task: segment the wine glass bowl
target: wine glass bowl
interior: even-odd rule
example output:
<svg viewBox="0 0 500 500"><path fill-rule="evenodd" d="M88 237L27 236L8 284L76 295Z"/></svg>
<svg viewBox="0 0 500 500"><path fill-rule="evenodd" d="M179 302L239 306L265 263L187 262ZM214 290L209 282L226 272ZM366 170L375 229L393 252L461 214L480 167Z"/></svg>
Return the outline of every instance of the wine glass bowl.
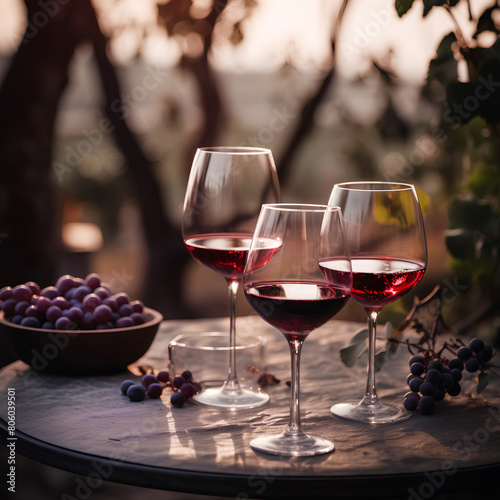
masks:
<svg viewBox="0 0 500 500"><path fill-rule="evenodd" d="M195 260L222 276L228 285L230 312L228 376L222 387L205 389L193 398L198 403L225 408L252 408L267 403L269 397L266 393L249 391L240 387L236 371L236 310L236 295L245 264L256 221L263 203L279 201L280 191L276 169L271 151L264 148L240 147L211 147L198 149L191 168L184 202L182 227L183 237L186 247Z"/></svg>
<svg viewBox="0 0 500 500"><path fill-rule="evenodd" d="M259 316L282 333L288 342L291 355L291 371L292 375L289 424L282 434L261 436L251 441L251 447L255 450L277 455L292 456L309 456L331 452L334 448L333 443L324 439L310 436L302 430L300 421L299 380L300 357L302 345L310 333L324 324L340 311L349 298L352 282L349 257L342 229L342 218L339 208L322 205L286 204L268 204L263 206L256 226L243 276L243 289L249 303ZM325 272L320 263L325 256L337 259L339 272L332 270Z"/></svg>
<svg viewBox="0 0 500 500"><path fill-rule="evenodd" d="M380 182L351 182L334 185L329 203L340 206L343 214L346 235L351 257L353 283L351 296L365 311L367 315L369 335L367 375L367 385L365 395L359 403L342 403L333 405L331 410L334 415L352 420L375 424L380 423L392 423L405 420L412 415L401 408L381 403L377 396L375 382L375 360L376 324L379 312L386 305L398 299L414 288L424 275L427 261L427 253L424 226L420 207L415 189L412 185L400 183Z"/></svg>

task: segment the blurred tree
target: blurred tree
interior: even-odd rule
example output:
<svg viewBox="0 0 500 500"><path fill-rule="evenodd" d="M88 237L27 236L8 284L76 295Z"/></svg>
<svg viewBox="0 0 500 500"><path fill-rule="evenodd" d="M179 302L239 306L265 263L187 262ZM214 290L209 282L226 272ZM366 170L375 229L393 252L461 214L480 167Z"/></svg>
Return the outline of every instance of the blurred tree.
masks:
<svg viewBox="0 0 500 500"><path fill-rule="evenodd" d="M161 191L152 172L152 166L143 153L137 140L128 127L124 114L124 106L113 105L121 100L120 87L116 73L106 53L107 40L101 32L90 0L70 0L65 4L54 3L54 9L47 13L36 0L25 0L28 20L26 32L0 89L0 167L0 233L3 237L0 248L0 265L3 283L15 284L34 279L44 286L53 282L56 263L61 250L59 216L54 205L55 198L51 168L54 127L59 102L68 82L68 69L76 47L83 43L92 43L105 96L104 114L110 121L109 129L128 162L128 171L142 216L142 225L149 253L148 265L144 287L144 300L152 307L158 308L168 317L181 317L185 312L179 291L182 277L182 264L188 257L180 236L180 230L165 216Z"/></svg>

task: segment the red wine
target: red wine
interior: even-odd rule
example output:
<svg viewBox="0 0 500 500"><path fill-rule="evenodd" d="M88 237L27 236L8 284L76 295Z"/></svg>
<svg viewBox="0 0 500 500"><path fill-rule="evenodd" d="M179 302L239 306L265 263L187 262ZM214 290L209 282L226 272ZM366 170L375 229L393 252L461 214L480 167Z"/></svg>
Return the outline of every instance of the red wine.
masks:
<svg viewBox="0 0 500 500"><path fill-rule="evenodd" d="M379 309L396 300L409 291L419 282L425 271L425 264L418 261L409 261L398 259L371 257L352 257L352 275L353 283L351 297L365 308L372 309ZM334 259L319 262L325 276L333 281L341 279L345 271L338 265L338 261Z"/></svg>
<svg viewBox="0 0 500 500"><path fill-rule="evenodd" d="M242 276L252 238L252 233L215 233L213 234L203 234L193 236L185 241L186 246L193 258L202 264L224 276L228 280L239 280ZM264 240L263 244L257 253L257 262L255 267L260 267L270 260L274 254L278 251L281 245L281 241L269 238Z"/></svg>
<svg viewBox="0 0 500 500"><path fill-rule="evenodd" d="M344 288L336 288L324 282L283 280L251 283L244 286L244 293L250 305L264 320L282 332L288 341L297 340L304 340L310 332L324 324L340 311L349 298L349 295Z"/></svg>

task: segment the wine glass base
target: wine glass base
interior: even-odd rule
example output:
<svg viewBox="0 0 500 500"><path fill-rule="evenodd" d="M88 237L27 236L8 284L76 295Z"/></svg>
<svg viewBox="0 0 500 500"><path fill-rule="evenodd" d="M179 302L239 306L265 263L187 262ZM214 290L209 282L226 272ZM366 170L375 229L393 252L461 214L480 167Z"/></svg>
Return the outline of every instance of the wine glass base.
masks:
<svg viewBox="0 0 500 500"><path fill-rule="evenodd" d="M334 450L334 444L328 440L312 437L304 433L299 435L291 435L286 432L278 435L272 435L262 436L252 440L249 444L253 450L263 452L274 455L299 457L300 456L311 456L328 453Z"/></svg>
<svg viewBox="0 0 500 500"><path fill-rule="evenodd" d="M358 403L343 403L333 405L330 410L333 415L353 421L362 422L373 424L385 424L401 422L410 418L412 413L402 408L395 406L382 404L379 400L373 404L367 404L362 401Z"/></svg>
<svg viewBox="0 0 500 500"><path fill-rule="evenodd" d="M209 406L230 409L248 409L258 407L267 403L270 399L268 394L264 392L256 392L246 389L240 389L235 391L224 389L224 387L218 387L216 388L209 388L205 389L200 393L196 395L192 398L196 403Z"/></svg>

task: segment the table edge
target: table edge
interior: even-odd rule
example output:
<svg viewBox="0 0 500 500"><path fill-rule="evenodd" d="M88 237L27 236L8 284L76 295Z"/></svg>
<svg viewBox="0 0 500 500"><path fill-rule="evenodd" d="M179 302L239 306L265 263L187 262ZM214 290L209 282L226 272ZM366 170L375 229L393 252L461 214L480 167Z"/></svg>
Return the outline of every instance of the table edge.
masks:
<svg viewBox="0 0 500 500"><path fill-rule="evenodd" d="M75 474L88 477L95 481L104 480L138 487L205 495L214 495L237 498L259 498L264 499L313 497L346 498L362 495L366 498L374 498L375 492L383 492L384 499L410 493L410 487L417 491L422 482L428 482L433 472L373 475L337 476L274 476L269 473L252 475L193 471L119 461L66 448L43 441L16 429L15 438L16 452L35 461ZM451 492L469 490L472 484L480 484L486 489L491 485L494 478L500 475L500 463L459 468L439 490L439 494ZM7 423L0 417L0 440L5 447L8 441ZM225 492L220 490L223 483Z"/></svg>

